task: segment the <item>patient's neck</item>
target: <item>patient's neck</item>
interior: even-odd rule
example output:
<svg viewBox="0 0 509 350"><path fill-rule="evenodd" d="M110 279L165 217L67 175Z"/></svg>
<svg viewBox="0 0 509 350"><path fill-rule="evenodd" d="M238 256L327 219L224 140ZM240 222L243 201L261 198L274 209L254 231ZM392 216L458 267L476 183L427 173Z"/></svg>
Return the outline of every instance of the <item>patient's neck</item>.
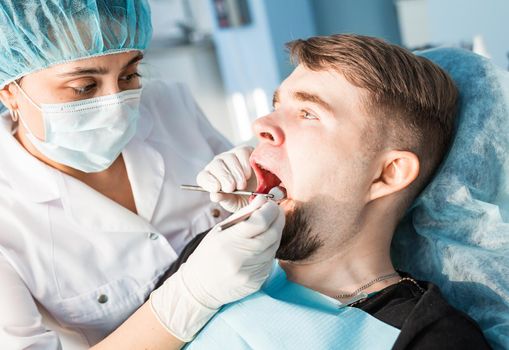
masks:
<svg viewBox="0 0 509 350"><path fill-rule="evenodd" d="M285 271L289 280L315 290L331 297L344 293L350 293L378 277L395 272L390 257L390 243L395 226L386 222L384 226L381 222L373 222L373 224L364 226L363 230L356 233L352 238L338 246L328 246L325 238L325 246L308 260L300 262L280 261L280 265ZM399 281L399 277L398 276L375 284L362 291L368 293L380 290Z"/></svg>

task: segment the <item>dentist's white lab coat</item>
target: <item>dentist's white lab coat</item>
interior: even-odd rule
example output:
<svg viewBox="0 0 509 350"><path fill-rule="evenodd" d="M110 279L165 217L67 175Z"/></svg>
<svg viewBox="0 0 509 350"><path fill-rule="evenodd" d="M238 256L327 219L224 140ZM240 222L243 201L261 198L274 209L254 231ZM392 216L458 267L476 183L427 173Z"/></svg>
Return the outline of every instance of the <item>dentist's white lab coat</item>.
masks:
<svg viewBox="0 0 509 350"><path fill-rule="evenodd" d="M209 124L186 89L177 84L167 85L161 82L151 82L144 87L138 133L123 152L124 158L138 213L134 214L81 182L42 163L25 151L12 135L10 118L5 113L0 119L0 349L58 349L60 342L56 334L44 328L34 300L46 308L61 325L73 328L84 336L92 346L114 330L142 304L158 280L188 241L227 215L209 201L207 194L181 191L177 185L184 183L193 183L196 175L216 154L230 148L230 144Z"/></svg>

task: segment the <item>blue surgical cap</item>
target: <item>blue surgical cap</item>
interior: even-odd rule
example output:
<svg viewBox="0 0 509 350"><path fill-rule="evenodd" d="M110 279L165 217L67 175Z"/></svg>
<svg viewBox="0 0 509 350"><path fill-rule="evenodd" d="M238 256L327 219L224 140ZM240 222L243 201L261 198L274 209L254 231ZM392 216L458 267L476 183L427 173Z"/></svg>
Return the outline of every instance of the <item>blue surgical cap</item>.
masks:
<svg viewBox="0 0 509 350"><path fill-rule="evenodd" d="M455 134L452 145L434 178L421 194L398 228L393 241L393 256L396 266L411 273L418 278L431 281L438 285L449 302L475 319L494 348L505 349L509 344L509 73L495 66L488 60L465 50L441 48L418 53L441 66L453 78L460 92L459 109Z"/></svg>
<svg viewBox="0 0 509 350"><path fill-rule="evenodd" d="M0 4L0 89L12 81L31 73L56 64L97 56L134 50L145 50L150 40L152 32L150 11L147 0L2 0Z"/></svg>

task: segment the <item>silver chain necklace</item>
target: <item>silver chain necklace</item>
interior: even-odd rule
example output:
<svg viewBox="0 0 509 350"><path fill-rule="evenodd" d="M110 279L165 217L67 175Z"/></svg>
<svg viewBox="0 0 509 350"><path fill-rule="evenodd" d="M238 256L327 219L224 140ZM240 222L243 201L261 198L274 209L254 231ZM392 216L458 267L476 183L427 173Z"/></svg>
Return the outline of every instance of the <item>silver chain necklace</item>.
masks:
<svg viewBox="0 0 509 350"><path fill-rule="evenodd" d="M374 279L363 285L351 293L345 293L334 296L335 299L339 299L350 298L356 296L362 291L376 283L389 279L394 277L399 276L398 272L394 272L389 274L380 276Z"/></svg>

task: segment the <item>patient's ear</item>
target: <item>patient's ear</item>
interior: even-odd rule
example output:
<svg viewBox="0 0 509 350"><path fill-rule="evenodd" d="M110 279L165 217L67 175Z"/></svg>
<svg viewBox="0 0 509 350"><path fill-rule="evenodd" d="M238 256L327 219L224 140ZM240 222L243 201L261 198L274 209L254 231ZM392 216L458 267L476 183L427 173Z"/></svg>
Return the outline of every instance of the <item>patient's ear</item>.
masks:
<svg viewBox="0 0 509 350"><path fill-rule="evenodd" d="M396 151L392 150L384 154L379 164L375 178L372 183L369 194L369 199L370 201L392 194L405 188L411 184L417 177L419 173L420 165L419 159L414 153L407 151Z"/></svg>

